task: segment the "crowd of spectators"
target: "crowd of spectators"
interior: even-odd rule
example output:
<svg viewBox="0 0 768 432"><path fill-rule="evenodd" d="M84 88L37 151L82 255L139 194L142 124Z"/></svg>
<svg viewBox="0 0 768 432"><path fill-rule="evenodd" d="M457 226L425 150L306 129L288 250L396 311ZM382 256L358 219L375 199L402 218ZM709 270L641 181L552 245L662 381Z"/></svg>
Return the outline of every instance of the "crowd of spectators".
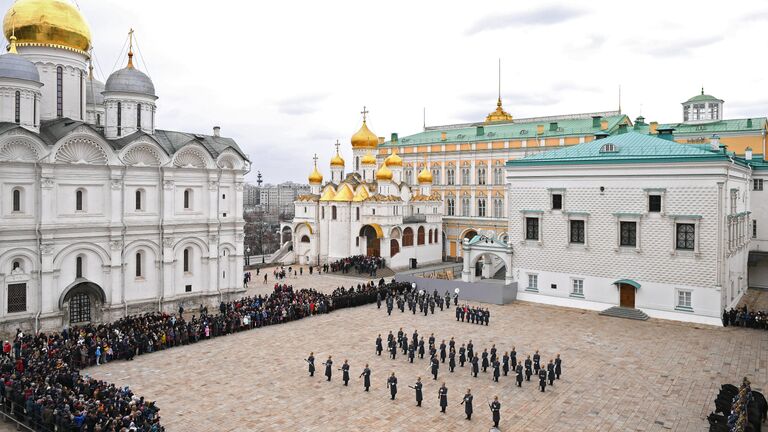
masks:
<svg viewBox="0 0 768 432"><path fill-rule="evenodd" d="M724 326L734 326L761 329L768 329L768 311L763 311L749 310L746 305L738 308L732 308L728 310L723 310L722 320Z"/></svg>
<svg viewBox="0 0 768 432"><path fill-rule="evenodd" d="M367 274L372 277L375 277L377 270L385 267L385 260L380 257L357 255L338 260L323 266L323 270L327 273L328 271L335 272L349 273L353 269L357 270L357 274Z"/></svg>

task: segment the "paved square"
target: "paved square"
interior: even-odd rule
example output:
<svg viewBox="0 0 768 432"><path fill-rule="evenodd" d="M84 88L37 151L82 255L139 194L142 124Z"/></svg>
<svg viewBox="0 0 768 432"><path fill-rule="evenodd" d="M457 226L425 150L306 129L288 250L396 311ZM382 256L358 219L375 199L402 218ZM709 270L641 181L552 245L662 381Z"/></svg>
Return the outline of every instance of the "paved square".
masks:
<svg viewBox="0 0 768 432"><path fill-rule="evenodd" d="M713 400L721 383L735 383L747 374L756 390L763 390L767 378L768 332L747 329L717 328L657 320L639 322L599 316L592 312L521 302L504 306L492 306L490 327L456 323L453 310L427 316L396 312L390 317L373 305L339 311L291 323L259 329L139 357L132 362L115 362L83 372L122 385L129 385L139 394L158 401L168 431L270 431L274 430L341 431L409 431L488 430L492 424L485 400L499 394L502 407L500 428L504 431L703 431L708 427L705 417L713 408ZM374 341L378 333L396 332L401 326L409 336L415 328L426 339L433 331L438 341L454 336L459 344L472 338L477 351L494 343L502 353L515 345L519 356L540 349L543 362L559 352L563 358L563 378L540 394L533 379L517 389L512 374L493 383L490 371L472 379L467 366L450 375L446 364L441 364L439 382L432 381L425 358L410 365L400 352L396 360L375 356ZM344 276L306 276L288 280L298 288L313 287L327 291L341 284L348 286L353 279ZM469 386L475 396L475 414L471 422L465 421L460 397ZM408 388L420 374L425 384L423 407L415 407L413 390ZM449 389L448 414L439 413L437 389L444 379ZM397 400L390 401L385 379L394 370L400 380ZM362 392L362 380L357 378L367 361L373 370L371 393ZM344 358L350 359L352 382L343 388L339 368ZM333 382L324 381L322 364L329 354L335 359ZM314 350L319 371L310 379L303 359ZM266 285L259 285L250 292L267 292Z"/></svg>

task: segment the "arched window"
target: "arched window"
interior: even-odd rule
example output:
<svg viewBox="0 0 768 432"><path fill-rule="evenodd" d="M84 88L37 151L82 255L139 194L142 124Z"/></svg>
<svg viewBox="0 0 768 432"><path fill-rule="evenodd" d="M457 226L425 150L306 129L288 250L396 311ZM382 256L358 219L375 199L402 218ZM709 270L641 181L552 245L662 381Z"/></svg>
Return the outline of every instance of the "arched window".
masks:
<svg viewBox="0 0 768 432"><path fill-rule="evenodd" d="M16 91L15 94L15 122L16 124L20 124L20 110L21 100L20 91Z"/></svg>
<svg viewBox="0 0 768 432"><path fill-rule="evenodd" d="M413 231L410 227L403 229L403 240L402 238L403 247L409 246L413 246Z"/></svg>
<svg viewBox="0 0 768 432"><path fill-rule="evenodd" d="M190 257L191 253L190 248L186 248L183 252L183 271L186 272L190 272Z"/></svg>
<svg viewBox="0 0 768 432"><path fill-rule="evenodd" d="M431 244L433 243L433 233L431 229L430 229L428 233L428 243Z"/></svg>
<svg viewBox="0 0 768 432"><path fill-rule="evenodd" d="M144 190L142 189L137 189L135 193L135 210L144 210L144 202L143 204L144 198L143 200Z"/></svg>
<svg viewBox="0 0 768 432"><path fill-rule="evenodd" d="M479 198L478 201L478 209L477 216L480 217L486 217L486 199L484 198Z"/></svg>
<svg viewBox="0 0 768 432"><path fill-rule="evenodd" d="M12 272L18 269L23 271L23 269L21 265L21 261L19 260L14 260L12 264L12 268L11 270Z"/></svg>
<svg viewBox="0 0 768 432"><path fill-rule="evenodd" d="M96 125L99 126L101 125L101 116L102 115L98 114L96 116Z"/></svg>
<svg viewBox="0 0 768 432"><path fill-rule="evenodd" d="M141 104L137 104L137 129L140 130L141 128L141 116L142 106Z"/></svg>
<svg viewBox="0 0 768 432"><path fill-rule="evenodd" d="M85 192L83 189L79 189L74 193L76 193L76 197L75 208L76 211L84 211L84 204Z"/></svg>
<svg viewBox="0 0 768 432"><path fill-rule="evenodd" d="M22 210L22 199L21 201L22 196L21 189L19 188L14 188L12 194L12 211L15 212L21 212Z"/></svg>
<svg viewBox="0 0 768 432"><path fill-rule="evenodd" d="M424 227L419 227L417 233L417 245L421 245L425 244L425 231Z"/></svg>
<svg viewBox="0 0 768 432"><path fill-rule="evenodd" d="M138 277L143 277L142 266L143 256L142 252L137 252L135 256L135 277L140 278Z"/></svg>
<svg viewBox="0 0 768 432"><path fill-rule="evenodd" d="M336 220L337 218L337 210L336 206L331 206L332 214L331 218L332 220Z"/></svg>
<svg viewBox="0 0 768 432"><path fill-rule="evenodd" d="M58 65L56 73L57 73L56 78L56 103L57 117L59 118L63 117L63 68Z"/></svg>
<svg viewBox="0 0 768 432"><path fill-rule="evenodd" d="M358 206L356 209L356 220L360 220L360 209Z"/></svg>
<svg viewBox="0 0 768 432"><path fill-rule="evenodd" d="M183 208L188 210L192 208L192 190L190 189L185 189L183 195Z"/></svg>
<svg viewBox="0 0 768 432"><path fill-rule="evenodd" d="M122 106L120 102L118 102L117 105L117 136L121 136L122 110Z"/></svg>
<svg viewBox="0 0 768 432"><path fill-rule="evenodd" d="M300 241L303 243L310 243L310 239L307 235L303 235L305 236L302 236Z"/></svg>
<svg viewBox="0 0 768 432"><path fill-rule="evenodd" d="M398 252L399 254L399 245L397 240L395 239L391 239L390 242L390 257L394 257Z"/></svg>
<svg viewBox="0 0 768 432"><path fill-rule="evenodd" d="M37 97L35 94L33 97L33 118L32 120L34 125L37 126Z"/></svg>
<svg viewBox="0 0 768 432"><path fill-rule="evenodd" d="M82 278L83 276L83 266L84 260L83 256L77 256L76 259L76 278Z"/></svg>

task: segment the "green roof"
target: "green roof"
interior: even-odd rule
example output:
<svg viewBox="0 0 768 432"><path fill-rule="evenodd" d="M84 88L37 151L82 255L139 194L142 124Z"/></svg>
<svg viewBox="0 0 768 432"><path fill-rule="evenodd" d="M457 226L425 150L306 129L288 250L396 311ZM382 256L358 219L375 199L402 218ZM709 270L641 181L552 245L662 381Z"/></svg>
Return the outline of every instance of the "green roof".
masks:
<svg viewBox="0 0 768 432"><path fill-rule="evenodd" d="M675 162L721 160L727 159L728 155L722 152L714 152L702 146L683 144L649 135L631 131L624 134L615 135L585 143L542 152L519 159L507 161L507 166L525 166L559 164L601 163L631 163L654 162ZM613 144L613 149L606 148L606 144Z"/></svg>
<svg viewBox="0 0 768 432"><path fill-rule="evenodd" d="M633 280L629 279L621 279L614 282L612 283L616 285L625 284L632 286L636 289L640 289L641 285L637 282Z"/></svg>
<svg viewBox="0 0 768 432"><path fill-rule="evenodd" d="M408 136L399 138L395 144L388 140L378 147L405 146L427 144L462 143L482 141L486 142L513 139L530 139L556 137L593 135L601 130L600 127L593 127L593 118L580 118L576 119L557 119L557 130L550 130L550 124L556 121L545 119L527 122L513 122L497 124L479 124L460 128L432 129ZM607 133L614 133L622 123L632 124L626 115L603 116L601 120L608 121ZM541 134L537 134L537 125L543 125L545 131ZM484 134L477 136L477 126L483 126ZM442 141L442 133L446 133L446 139Z"/></svg>
<svg viewBox="0 0 768 432"><path fill-rule="evenodd" d="M689 99L685 102L684 103L694 102L705 101L715 101L724 102L721 100L713 96L702 93L700 94L695 96Z"/></svg>
<svg viewBox="0 0 768 432"><path fill-rule="evenodd" d="M658 129L665 129L674 128L674 135L687 134L718 133L753 131L761 131L766 129L768 121L765 117L752 117L754 118L733 119L729 119L705 123L694 124L686 123L679 123L659 124Z"/></svg>

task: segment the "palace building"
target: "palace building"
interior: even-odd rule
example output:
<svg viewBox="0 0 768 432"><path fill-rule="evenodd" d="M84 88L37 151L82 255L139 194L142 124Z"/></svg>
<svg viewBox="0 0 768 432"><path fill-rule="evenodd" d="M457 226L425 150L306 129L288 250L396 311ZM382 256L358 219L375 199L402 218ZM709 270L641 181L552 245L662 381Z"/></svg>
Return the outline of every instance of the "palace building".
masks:
<svg viewBox="0 0 768 432"><path fill-rule="evenodd" d="M158 96L151 78L135 66L131 43L124 67L112 73L103 84L95 79L90 66L92 37L85 19L71 3L58 0L17 0L4 16L3 31L9 42L8 52L0 57L0 237L0 322L5 330L34 323L35 328L58 328L72 324L104 321L139 312L176 309L180 303L194 305L217 302L242 291L242 197L243 175L250 169L248 158L233 140L222 136L217 126L211 135L158 129L155 120Z"/></svg>

